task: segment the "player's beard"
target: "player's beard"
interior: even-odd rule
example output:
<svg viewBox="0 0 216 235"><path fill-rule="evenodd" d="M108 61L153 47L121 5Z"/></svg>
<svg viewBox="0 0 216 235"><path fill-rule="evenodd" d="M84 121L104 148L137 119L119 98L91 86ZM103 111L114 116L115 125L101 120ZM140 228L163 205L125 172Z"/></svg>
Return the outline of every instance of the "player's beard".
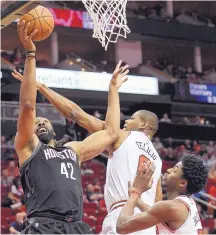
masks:
<svg viewBox="0 0 216 235"><path fill-rule="evenodd" d="M54 130L52 130L54 129L50 130L46 133L45 133L38 135L39 140L43 143L46 144L47 144L54 138L55 134L54 135Z"/></svg>

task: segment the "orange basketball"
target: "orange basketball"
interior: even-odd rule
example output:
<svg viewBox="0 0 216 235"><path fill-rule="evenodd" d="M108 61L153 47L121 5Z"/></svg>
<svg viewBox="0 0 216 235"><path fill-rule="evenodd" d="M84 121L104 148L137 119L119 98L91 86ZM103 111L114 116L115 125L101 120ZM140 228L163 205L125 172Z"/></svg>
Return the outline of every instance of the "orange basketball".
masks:
<svg viewBox="0 0 216 235"><path fill-rule="evenodd" d="M21 17L20 16L19 23L21 23L24 19L26 23L30 22L30 26L28 31L28 35L29 35L36 29L38 29L38 33L33 38L34 41L40 41L44 40L49 37L52 32L54 28L54 19L51 12L46 8L40 5L38 6Z"/></svg>

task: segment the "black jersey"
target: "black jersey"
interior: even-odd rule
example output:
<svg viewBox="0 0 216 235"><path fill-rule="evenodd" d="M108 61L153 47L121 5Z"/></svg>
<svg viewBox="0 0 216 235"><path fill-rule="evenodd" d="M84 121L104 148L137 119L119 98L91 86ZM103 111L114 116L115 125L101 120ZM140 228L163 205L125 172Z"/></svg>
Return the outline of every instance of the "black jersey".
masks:
<svg viewBox="0 0 216 235"><path fill-rule="evenodd" d="M58 147L54 148L39 142L37 147L29 158L24 163L20 168L21 181L24 192L28 216L31 215L35 212L50 212L60 214L69 214L77 218L82 218L83 208L83 194L81 180L81 173L77 156L74 150L68 147Z"/></svg>

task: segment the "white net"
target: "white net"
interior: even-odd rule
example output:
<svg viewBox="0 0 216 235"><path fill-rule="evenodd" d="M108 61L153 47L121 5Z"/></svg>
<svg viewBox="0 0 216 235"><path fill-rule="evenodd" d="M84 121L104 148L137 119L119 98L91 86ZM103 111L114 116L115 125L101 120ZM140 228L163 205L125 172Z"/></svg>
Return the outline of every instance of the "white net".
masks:
<svg viewBox="0 0 216 235"><path fill-rule="evenodd" d="M126 8L127 0L82 0L83 3L93 21L94 26L93 33L93 37L98 39L99 41L102 45L106 51L108 46L109 42L116 43L118 39L118 37L122 37L126 38L128 33L130 33L130 30L127 25L126 12Z"/></svg>

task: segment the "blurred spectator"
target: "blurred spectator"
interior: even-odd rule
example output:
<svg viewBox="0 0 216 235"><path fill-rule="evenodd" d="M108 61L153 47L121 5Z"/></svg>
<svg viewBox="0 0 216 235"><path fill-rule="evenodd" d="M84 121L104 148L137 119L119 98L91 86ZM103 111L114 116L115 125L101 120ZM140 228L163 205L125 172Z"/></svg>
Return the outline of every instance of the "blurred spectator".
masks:
<svg viewBox="0 0 216 235"><path fill-rule="evenodd" d="M81 175L89 175L94 173L94 171L93 170L88 168L88 166L86 162L83 162L81 166Z"/></svg>
<svg viewBox="0 0 216 235"><path fill-rule="evenodd" d="M158 18L157 13L155 9L151 9L151 11L149 17L151 19L158 19L159 17Z"/></svg>
<svg viewBox="0 0 216 235"><path fill-rule="evenodd" d="M87 194L87 199L90 201L100 201L98 200L103 199L103 194L99 192L95 192L94 190L94 186L92 184L88 184L90 185L87 185L87 191L86 196Z"/></svg>
<svg viewBox="0 0 216 235"><path fill-rule="evenodd" d="M200 116L196 116L195 119L194 123L195 125L199 125L202 124Z"/></svg>
<svg viewBox="0 0 216 235"><path fill-rule="evenodd" d="M196 151L194 152L198 154L201 150L201 147L199 143L197 142L199 141L194 140L193 143L193 150Z"/></svg>
<svg viewBox="0 0 216 235"><path fill-rule="evenodd" d="M92 183L92 184L94 188L95 193L96 192L100 192L101 190L100 182L98 178L95 178Z"/></svg>
<svg viewBox="0 0 216 235"><path fill-rule="evenodd" d="M86 195L84 193L83 195L83 203L88 203L89 202Z"/></svg>
<svg viewBox="0 0 216 235"><path fill-rule="evenodd" d="M24 65L24 61L25 61L20 49L19 48L15 48L13 54L11 58L11 62L15 65Z"/></svg>
<svg viewBox="0 0 216 235"><path fill-rule="evenodd" d="M207 154L207 152L208 154L207 149L205 144L202 144L201 147L201 149L199 153L200 155Z"/></svg>
<svg viewBox="0 0 216 235"><path fill-rule="evenodd" d="M168 148L172 148L176 146L174 145L172 137L169 137L167 141L164 141L164 147Z"/></svg>
<svg viewBox="0 0 216 235"><path fill-rule="evenodd" d="M25 216L26 216L26 213L17 213L16 216L16 221L12 222L10 226L9 230L11 234L20 234L20 233L22 230L22 228Z"/></svg>
<svg viewBox="0 0 216 235"><path fill-rule="evenodd" d="M154 138L153 144L155 148L157 151L165 147L163 145L160 141L160 138L159 137L155 137L155 140Z"/></svg>
<svg viewBox="0 0 216 235"><path fill-rule="evenodd" d="M211 166L211 162L209 160L208 155L209 154L206 153L202 154L202 157L206 166L210 167Z"/></svg>
<svg viewBox="0 0 216 235"><path fill-rule="evenodd" d="M188 125L189 123L190 125L190 122L188 118L186 117L184 117L183 122L183 123Z"/></svg>
<svg viewBox="0 0 216 235"><path fill-rule="evenodd" d="M1 184L8 187L9 186L12 184L12 178L10 177L8 177L8 173L7 169L3 169L2 174L1 180Z"/></svg>
<svg viewBox="0 0 216 235"><path fill-rule="evenodd" d="M216 182L216 162L215 162L211 165L210 172L209 176L210 178L215 180L215 184Z"/></svg>
<svg viewBox="0 0 216 235"><path fill-rule="evenodd" d="M207 152L210 154L211 154L215 151L216 147L215 145L214 147L214 142L213 141L209 141L207 148Z"/></svg>
<svg viewBox="0 0 216 235"><path fill-rule="evenodd" d="M11 160L13 161L9 161L9 165L7 169L6 168L7 174L8 176L11 180L17 177L18 175L19 177L19 171L17 166L16 165L15 161Z"/></svg>
<svg viewBox="0 0 216 235"><path fill-rule="evenodd" d="M96 110L93 115L97 118L99 119L103 118L102 117L101 113L97 110Z"/></svg>
<svg viewBox="0 0 216 235"><path fill-rule="evenodd" d="M17 177L13 180L13 185L11 187L11 192L14 196L15 197L19 199L20 201L22 200L24 195L23 190L21 184L21 180L19 176Z"/></svg>
<svg viewBox="0 0 216 235"><path fill-rule="evenodd" d="M11 187L11 192L9 192L7 196L2 203L2 206L5 207L11 207L13 209L21 208L23 202L24 196L23 191L21 186L20 177L16 177L13 181L13 185Z"/></svg>
<svg viewBox="0 0 216 235"><path fill-rule="evenodd" d="M7 147L11 149L14 149L14 146L15 136L11 135L13 136L10 136L10 137L6 144L7 144Z"/></svg>
<svg viewBox="0 0 216 235"><path fill-rule="evenodd" d="M171 148L168 148L167 150L167 154L165 158L164 159L164 160L169 161L175 161L176 160L173 153L175 151Z"/></svg>
<svg viewBox="0 0 216 235"><path fill-rule="evenodd" d="M6 143L6 139L5 136L1 136L1 150L3 154L5 152L7 147Z"/></svg>
<svg viewBox="0 0 216 235"><path fill-rule="evenodd" d="M160 118L160 122L172 123L171 122L171 120L169 118L167 113L165 113L162 118L161 120Z"/></svg>
<svg viewBox="0 0 216 235"><path fill-rule="evenodd" d="M186 138L185 143L184 145L187 150L192 150L192 148L191 143L189 139L187 139Z"/></svg>

